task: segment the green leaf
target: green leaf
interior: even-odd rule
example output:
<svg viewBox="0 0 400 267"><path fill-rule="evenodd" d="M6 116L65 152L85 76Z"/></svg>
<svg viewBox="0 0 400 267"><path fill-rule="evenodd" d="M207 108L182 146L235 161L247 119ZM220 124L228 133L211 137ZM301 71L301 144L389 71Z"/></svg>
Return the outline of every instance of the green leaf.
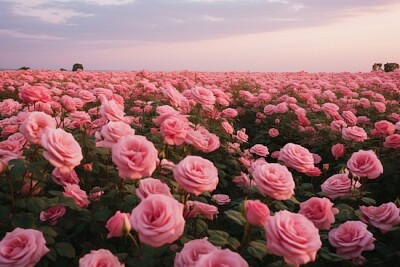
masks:
<svg viewBox="0 0 400 267"><path fill-rule="evenodd" d="M338 262L343 261L343 258L340 257L336 254L329 251L325 248L321 248L323 249L320 249L319 253L321 257L331 262Z"/></svg>
<svg viewBox="0 0 400 267"><path fill-rule="evenodd" d="M209 237L208 240L209 241L213 244L217 246L225 246L228 242L229 234L223 231L217 230L208 230Z"/></svg>
<svg viewBox="0 0 400 267"><path fill-rule="evenodd" d="M11 217L11 212L8 208L4 206L0 206L0 222L8 221Z"/></svg>
<svg viewBox="0 0 400 267"><path fill-rule="evenodd" d="M241 243L235 238L233 237L229 237L228 240L228 245L231 249L236 250L240 247Z"/></svg>
<svg viewBox="0 0 400 267"><path fill-rule="evenodd" d="M31 211L35 213L38 213L44 210L48 207L48 205L44 199L35 197L32 197L26 200L26 208Z"/></svg>
<svg viewBox="0 0 400 267"><path fill-rule="evenodd" d="M245 217L244 216L241 212L233 210L228 210L224 212L226 216L232 220L236 223L242 226L245 225L246 221Z"/></svg>
<svg viewBox="0 0 400 267"><path fill-rule="evenodd" d="M300 187L300 188L304 190L308 190L313 189L313 184L309 183L302 183Z"/></svg>
<svg viewBox="0 0 400 267"><path fill-rule="evenodd" d="M45 256L51 260L51 261L55 262L57 259L57 254L55 249L54 248L50 248L50 250Z"/></svg>
<svg viewBox="0 0 400 267"><path fill-rule="evenodd" d="M251 255L256 258L260 260L262 260L267 253L266 245L265 241L259 240L255 240L257 241L252 241L250 242L248 247L247 250L249 253Z"/></svg>
<svg viewBox="0 0 400 267"><path fill-rule="evenodd" d="M376 205L376 201L373 199L368 197L364 197L362 199L361 197L361 201L365 204L368 205Z"/></svg>
<svg viewBox="0 0 400 267"><path fill-rule="evenodd" d="M108 209L104 209L104 208L96 211L94 215L94 219L97 221L104 222L108 220L112 214L112 211Z"/></svg>
<svg viewBox="0 0 400 267"><path fill-rule="evenodd" d="M69 243L62 242L60 243L56 243L54 246L54 247L58 254L59 255L63 257L71 258L75 258L75 250L73 246Z"/></svg>
<svg viewBox="0 0 400 267"><path fill-rule="evenodd" d="M52 227L48 226L42 226L38 228L40 229L39 230L43 232L46 236L47 235L54 237L58 235L58 234Z"/></svg>
<svg viewBox="0 0 400 267"><path fill-rule="evenodd" d="M14 159L9 162L9 166L12 166L10 170L10 177L12 181L21 181L24 177L24 173L26 172L26 168L25 161L21 159Z"/></svg>
<svg viewBox="0 0 400 267"><path fill-rule="evenodd" d="M31 213L24 213L20 214L14 214L11 220L12 225L16 227L19 227L27 229L28 228L33 228L35 219Z"/></svg>

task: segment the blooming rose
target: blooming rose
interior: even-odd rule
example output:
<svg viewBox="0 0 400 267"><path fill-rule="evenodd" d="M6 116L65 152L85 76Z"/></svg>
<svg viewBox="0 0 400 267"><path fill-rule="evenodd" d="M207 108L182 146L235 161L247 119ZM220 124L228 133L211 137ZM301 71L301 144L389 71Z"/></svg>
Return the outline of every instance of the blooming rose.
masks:
<svg viewBox="0 0 400 267"><path fill-rule="evenodd" d="M109 218L105 226L109 231L107 238L116 237L120 237L124 235L124 233L128 233L131 229L131 225L129 220L130 214L128 213L122 213L118 211L110 218Z"/></svg>
<svg viewBox="0 0 400 267"><path fill-rule="evenodd" d="M247 129L243 128L242 129L237 131L236 136L235 136L238 141L241 142L241 143L249 141L248 140L248 135L246 134L246 130Z"/></svg>
<svg viewBox="0 0 400 267"><path fill-rule="evenodd" d="M346 123L350 126L355 126L357 123L357 118L354 114L353 112L349 111L343 111L342 116Z"/></svg>
<svg viewBox="0 0 400 267"><path fill-rule="evenodd" d="M49 102L51 101L51 97L50 92L48 89L43 86L33 86L26 84L22 85L24 86L19 87L18 91L18 95L20 99L24 102L28 103L32 103L38 101L45 102Z"/></svg>
<svg viewBox="0 0 400 267"><path fill-rule="evenodd" d="M205 88L200 86L197 86L191 89L191 98L197 103L201 105L214 105L216 100L216 98L211 90Z"/></svg>
<svg viewBox="0 0 400 267"><path fill-rule="evenodd" d="M65 197L69 197L73 199L76 205L82 208L84 208L88 206L90 202L86 193L86 192L80 189L79 185L73 184L67 184L65 185L64 186L64 192L63 194Z"/></svg>
<svg viewBox="0 0 400 267"><path fill-rule="evenodd" d="M125 115L124 111L124 107L118 103L114 100L109 100L111 101L105 100L100 107L99 112L102 117L103 118L110 121L124 121L124 117Z"/></svg>
<svg viewBox="0 0 400 267"><path fill-rule="evenodd" d="M377 136L390 135L394 133L395 131L395 125L390 122L386 120L383 120L376 122L374 126L375 126L373 130L371 132L372 135Z"/></svg>
<svg viewBox="0 0 400 267"><path fill-rule="evenodd" d="M313 222L316 227L321 230L329 230L331 226L335 221L335 214L339 213L339 209L333 208L333 203L327 198L323 198L313 197L301 203L300 204L300 209L298 213L303 215Z"/></svg>
<svg viewBox="0 0 400 267"><path fill-rule="evenodd" d="M348 173L342 173L340 174L336 174L328 178L321 186L322 193L326 196L331 199L334 199L349 194L352 186L352 180L349 178ZM356 182L356 187L360 187L362 185L358 182Z"/></svg>
<svg viewBox="0 0 400 267"><path fill-rule="evenodd" d="M27 141L33 144L39 144L41 136L46 127L56 129L56 122L54 118L47 114L43 112L38 111L30 112L26 119L21 123L19 130L25 137Z"/></svg>
<svg viewBox="0 0 400 267"><path fill-rule="evenodd" d="M338 143L338 144L333 145L331 149L332 155L334 156L335 160L337 160L344 155L345 151L345 148L343 144Z"/></svg>
<svg viewBox="0 0 400 267"><path fill-rule="evenodd" d="M347 168L355 175L361 177L367 176L370 179L374 179L380 176L383 172L383 165L372 150L365 151L360 149L358 152L353 153L347 163Z"/></svg>
<svg viewBox="0 0 400 267"><path fill-rule="evenodd" d="M30 229L15 228L12 232L8 232L5 236L0 242L0 266L8 267L18 267L16 266L25 267L34 267L40 260L49 250L46 246L46 241L41 231Z"/></svg>
<svg viewBox="0 0 400 267"><path fill-rule="evenodd" d="M345 259L356 259L360 257L363 251L369 251L374 249L374 243L375 239L372 233L367 230L367 225L359 221L347 221L336 228L331 230L328 237L329 241L332 246L336 247L336 254Z"/></svg>
<svg viewBox="0 0 400 267"><path fill-rule="evenodd" d="M187 119L183 120L180 118L182 117L172 116L163 121L160 127L160 131L164 141L166 143L169 145L178 145L176 146L182 145L185 141L185 140L189 127Z"/></svg>
<svg viewBox="0 0 400 267"><path fill-rule="evenodd" d="M183 233L185 222L183 215L183 210L184 206L173 198L159 194L153 194L141 201L139 205L132 210L130 221L132 226L138 233L140 241L145 244L155 247L161 246L167 243L175 242Z"/></svg>
<svg viewBox="0 0 400 267"><path fill-rule="evenodd" d="M132 127L128 124L124 122L120 121L110 121L110 122L103 126L101 130L101 135L103 138L103 140L97 143L97 146L104 147L111 149L113 145L117 143L122 137L129 135L135 135L135 130L131 128Z"/></svg>
<svg viewBox="0 0 400 267"><path fill-rule="evenodd" d="M123 179L127 178L134 179L139 179L145 176L149 176L153 173L156 168L157 163L158 159L158 152L155 147L153 143L147 140L144 136L132 135L128 135L123 138L116 144L112 148L112 161L117 165L118 169L119 177Z"/></svg>
<svg viewBox="0 0 400 267"><path fill-rule="evenodd" d="M287 167L291 167L299 172L304 173L314 169L314 159L312 155L309 150L299 145L291 143L287 143L280 151L278 160L282 161Z"/></svg>
<svg viewBox="0 0 400 267"><path fill-rule="evenodd" d="M78 184L79 182L79 178L75 170L71 170L63 171L63 170L59 168L54 168L51 175L52 180L57 184L65 186L64 185L68 184Z"/></svg>
<svg viewBox="0 0 400 267"><path fill-rule="evenodd" d="M354 126L352 127L343 128L342 131L342 138L345 140L349 140L357 142L361 142L365 141L368 137L367 134L363 128L356 126Z"/></svg>
<svg viewBox="0 0 400 267"><path fill-rule="evenodd" d="M278 129L274 128L270 128L268 132L268 134L271 138L275 138L276 137L280 135L278 134L280 134Z"/></svg>
<svg viewBox="0 0 400 267"><path fill-rule="evenodd" d="M250 152L256 154L256 155L264 157L268 155L269 154L268 147L265 146L261 144L257 144L255 145L250 148Z"/></svg>
<svg viewBox="0 0 400 267"><path fill-rule="evenodd" d="M180 253L176 253L175 257L174 266L175 267L192 267L196 264L200 257L206 254L208 254L220 248L216 247L207 240L207 238L202 238L204 239L198 239L192 240L184 244L184 246Z"/></svg>
<svg viewBox="0 0 400 267"><path fill-rule="evenodd" d="M17 101L13 99L9 98L0 102L0 113L3 117L6 116L11 116L12 114L20 109L21 109L22 105Z"/></svg>
<svg viewBox="0 0 400 267"><path fill-rule="evenodd" d="M227 266L232 267L248 267L248 264L239 254L228 249L223 249L225 250L215 250L200 257L196 264L195 263L194 267L206 267L204 266L211 267Z"/></svg>
<svg viewBox="0 0 400 267"><path fill-rule="evenodd" d="M286 263L298 266L315 260L317 252L322 246L318 230L312 222L302 215L283 210L276 213L267 220L264 226L266 233L267 248L269 252L281 256L283 256Z"/></svg>
<svg viewBox="0 0 400 267"><path fill-rule="evenodd" d="M84 255L83 257L79 259L79 267L124 267L125 265L120 263L117 257L110 252L109 250L104 249L101 249L97 250L93 250L88 254Z"/></svg>
<svg viewBox="0 0 400 267"><path fill-rule="evenodd" d="M185 142L193 146L197 149L205 153L209 153L219 148L220 146L220 141L218 136L214 134L209 132L206 128L202 127L194 131L193 129L192 129L188 131L186 137Z"/></svg>
<svg viewBox="0 0 400 267"><path fill-rule="evenodd" d="M232 125L228 122L226 121L222 121L221 125L224 131L228 134L232 135L234 131L234 129Z"/></svg>
<svg viewBox="0 0 400 267"><path fill-rule="evenodd" d="M164 183L157 179L151 178L147 178L140 180L139 186L136 190L136 195L142 200L149 196L149 195L156 194L161 194L172 197L170 190L170 188Z"/></svg>
<svg viewBox="0 0 400 267"><path fill-rule="evenodd" d="M235 109L231 108L227 108L223 110L222 109L221 115L228 118L234 118L238 115L238 111Z"/></svg>
<svg viewBox="0 0 400 267"><path fill-rule="evenodd" d="M386 137L384 142L383 145L384 147L389 148L400 149L400 134L393 134Z"/></svg>
<svg viewBox="0 0 400 267"><path fill-rule="evenodd" d="M267 205L266 205L259 200L245 200L244 204L245 210L245 215L246 219L250 224L258 226L262 226L270 216L270 211Z"/></svg>
<svg viewBox="0 0 400 267"><path fill-rule="evenodd" d="M294 193L294 189L295 185L292 175L286 167L277 163L272 163L270 164L262 164L255 168L252 174L255 181L260 192L278 200L283 200L290 199Z"/></svg>
<svg viewBox="0 0 400 267"><path fill-rule="evenodd" d="M40 142L44 149L43 155L55 168L60 168L64 171L71 170L78 166L83 158L82 152L81 148L79 144L74 138L72 134L65 132L62 128L54 129L46 127L43 132Z"/></svg>
<svg viewBox="0 0 400 267"><path fill-rule="evenodd" d="M178 183L181 186L188 192L193 194L197 196L204 192L211 192L216 189L216 187L219 181L218 176L218 171L212 162L208 160L198 156L191 156L189 155L176 165L173 171L174 175L174 178Z"/></svg>
<svg viewBox="0 0 400 267"><path fill-rule="evenodd" d="M219 205L223 205L228 204L231 200L228 195L222 194L216 194L212 196L211 200L213 201Z"/></svg>
<svg viewBox="0 0 400 267"><path fill-rule="evenodd" d="M377 207L373 206L365 207L367 206L360 206L360 210L361 210L364 216L359 219L365 223L369 223L379 229L384 233L385 233L391 230L393 226L400 224L400 210L394 203L390 202L391 203L385 203Z"/></svg>
<svg viewBox="0 0 400 267"><path fill-rule="evenodd" d="M40 220L43 221L50 221L50 225L54 225L57 224L58 220L65 214L66 210L67 209L63 206L56 205L51 207L46 211L42 211L40 214Z"/></svg>
<svg viewBox="0 0 400 267"><path fill-rule="evenodd" d="M212 205L211 205L197 201L187 201L186 204L184 212L184 217L187 218L194 218L199 215L201 215L205 218L211 220L213 220L214 215L218 214L219 213L218 208Z"/></svg>

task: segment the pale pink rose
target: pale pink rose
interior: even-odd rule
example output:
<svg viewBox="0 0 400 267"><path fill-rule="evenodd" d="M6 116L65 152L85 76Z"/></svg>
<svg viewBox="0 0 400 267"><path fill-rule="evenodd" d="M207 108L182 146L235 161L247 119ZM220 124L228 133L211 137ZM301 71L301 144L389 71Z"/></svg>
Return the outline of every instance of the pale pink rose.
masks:
<svg viewBox="0 0 400 267"><path fill-rule="evenodd" d="M229 204L231 200L229 196L224 194L216 194L211 197L211 200L219 205L224 205Z"/></svg>
<svg viewBox="0 0 400 267"><path fill-rule="evenodd" d="M211 90L205 88L200 86L197 86L191 89L191 99L195 101L197 103L204 106L210 105L214 105L216 100L216 98Z"/></svg>
<svg viewBox="0 0 400 267"><path fill-rule="evenodd" d="M19 127L18 125L9 125L5 126L1 132L1 136L3 139L7 139L8 137L9 136L17 132L17 131Z"/></svg>
<svg viewBox="0 0 400 267"><path fill-rule="evenodd" d="M175 163L166 159L162 159L160 163L161 167L161 168L169 170L173 170L174 166L175 168Z"/></svg>
<svg viewBox="0 0 400 267"><path fill-rule="evenodd" d="M332 199L347 195L351 192L352 187L354 186L357 188L361 186L362 185L358 182L352 185L352 180L349 178L348 173L340 173L342 174L337 174L333 175L326 180L325 181L321 186L322 193L329 198Z"/></svg>
<svg viewBox="0 0 400 267"><path fill-rule="evenodd" d="M119 142L112 147L112 161L117 165L119 177L123 179L127 178L132 179L139 179L143 177L149 177L153 173L156 168L158 159L158 152L155 147L153 143L147 140L144 136L132 135L128 135L123 137Z"/></svg>
<svg viewBox="0 0 400 267"><path fill-rule="evenodd" d="M42 134L40 142L42 146L45 150L43 153L43 155L54 167L62 169L63 172L70 171L80 164L81 160L83 159L82 150L78 142L74 138L72 134L65 132L62 128L54 129L46 127Z"/></svg>
<svg viewBox="0 0 400 267"><path fill-rule="evenodd" d="M101 135L104 139L101 141L97 142L96 146L109 148L110 149L123 137L127 136L128 135L135 135L135 130L131 128L132 127L128 124L124 122L120 121L111 121L104 125L101 129Z"/></svg>
<svg viewBox="0 0 400 267"><path fill-rule="evenodd" d="M155 247L161 246L165 244L175 242L183 233L185 224L185 220L183 216L183 212L184 206L173 198L159 194L153 194L141 201L139 205L132 210L130 221L133 229L138 232L139 238L142 243Z"/></svg>
<svg viewBox="0 0 400 267"><path fill-rule="evenodd" d="M228 122L226 121L222 121L221 125L223 129L227 134L232 135L234 131L234 129L232 125Z"/></svg>
<svg viewBox="0 0 400 267"><path fill-rule="evenodd" d="M108 219L105 226L109 232L107 235L107 238L118 237L122 237L125 233L129 233L131 230L131 225L129 219L131 214L127 213L123 213L119 211L116 211L116 212L113 216Z"/></svg>
<svg viewBox="0 0 400 267"><path fill-rule="evenodd" d="M353 259L360 257L363 251L369 251L375 249L374 243L375 239L372 233L367 230L367 225L359 221L347 221L341 224L338 228L332 229L329 233L329 241L332 246L336 247L336 254L346 260Z"/></svg>
<svg viewBox="0 0 400 267"><path fill-rule="evenodd" d="M26 119L22 122L19 129L21 133L25 136L26 140L32 144L40 144L40 139L43 132L47 127L54 129L56 128L56 122L54 118L47 114L43 112L34 111L30 112Z"/></svg>
<svg viewBox="0 0 400 267"><path fill-rule="evenodd" d="M178 146L183 144L185 141L186 136L189 129L188 121L186 119L182 121L181 117L175 116L170 116L169 118L165 119L162 123L160 127L160 131L162 136L165 143L169 145L174 145Z"/></svg>
<svg viewBox="0 0 400 267"><path fill-rule="evenodd" d="M26 139L23 134L19 133L21 132L16 132L18 133L15 133L11 135L6 139L9 141L17 141L22 147L25 143L26 141Z"/></svg>
<svg viewBox="0 0 400 267"><path fill-rule="evenodd" d="M219 212L217 207L216 206L197 201L190 201L190 200L186 202L186 204L184 212L184 217L187 218L194 218L200 215L209 220L213 220L214 215L218 214Z"/></svg>
<svg viewBox="0 0 400 267"><path fill-rule="evenodd" d="M107 101L103 102L101 106L100 105L99 113L102 117L103 118L110 121L124 121L125 118L124 107L119 104L114 100L109 100L111 101Z"/></svg>
<svg viewBox="0 0 400 267"><path fill-rule="evenodd" d="M274 128L270 128L268 132L268 135L272 138L278 137L279 135L280 134L278 129Z"/></svg>
<svg viewBox="0 0 400 267"><path fill-rule="evenodd" d="M49 208L45 211L40 212L40 220L43 221L49 221L50 223L50 225L56 225L61 217L63 217L66 212L66 208L63 206L57 205Z"/></svg>
<svg viewBox="0 0 400 267"><path fill-rule="evenodd" d="M90 202L86 193L86 192L81 189L80 189L79 185L75 184L67 184L65 185L64 186L64 190L63 194L65 197L69 197L73 199L76 205L82 208L83 208L87 207L90 203Z"/></svg>
<svg viewBox="0 0 400 267"><path fill-rule="evenodd" d="M266 205L259 200L245 200L244 204L245 210L245 215L247 222L251 224L251 225L262 226L266 222L270 215L270 211L267 205Z"/></svg>
<svg viewBox="0 0 400 267"><path fill-rule="evenodd" d="M91 252L85 255L81 258L79 260L79 267L124 267L125 265L120 263L119 259L108 250L104 249L99 249L97 250L91 250Z"/></svg>
<svg viewBox="0 0 400 267"><path fill-rule="evenodd" d="M390 122L386 120L382 120L380 121L379 121L374 124L374 128L371 132L371 135L378 136L390 135L394 133L395 131L395 126Z"/></svg>
<svg viewBox="0 0 400 267"><path fill-rule="evenodd" d="M242 143L245 142L247 142L249 137L248 136L246 133L246 129L245 128L241 128L243 129L237 131L235 136L238 141Z"/></svg>
<svg viewBox="0 0 400 267"><path fill-rule="evenodd" d="M353 112L349 111L343 111L342 116L346 123L350 126L355 126L357 123L357 118Z"/></svg>
<svg viewBox="0 0 400 267"><path fill-rule="evenodd" d="M79 90L78 95L79 99L81 99L85 104L93 102L95 102L96 98L93 93L87 90Z"/></svg>
<svg viewBox="0 0 400 267"><path fill-rule="evenodd" d="M76 104L74 100L71 96L65 95L63 95L60 100L61 105L66 111L71 112L76 111L77 109Z"/></svg>
<svg viewBox="0 0 400 267"><path fill-rule="evenodd" d="M237 176L234 177L232 181L236 184L240 186L247 187L256 186L256 182L255 184L254 180L250 180L248 174L241 172L241 175Z"/></svg>
<svg viewBox="0 0 400 267"><path fill-rule="evenodd" d="M89 163L85 163L83 166L84 171L88 172L92 172L93 170L93 163L91 162Z"/></svg>
<svg viewBox="0 0 400 267"><path fill-rule="evenodd" d="M161 88L163 95L167 97L169 101L172 106L179 107L180 102L183 97L181 94L176 88L169 84L167 84L167 85Z"/></svg>
<svg viewBox="0 0 400 267"><path fill-rule="evenodd" d="M287 103L283 102L278 104L277 104L274 109L274 113L278 113L282 114L287 112L288 111L288 107Z"/></svg>
<svg viewBox="0 0 400 267"><path fill-rule="evenodd" d="M79 182L79 178L75 170L65 170L58 168L54 168L51 175L53 181L57 184L61 185L72 184L78 184Z"/></svg>
<svg viewBox="0 0 400 267"><path fill-rule="evenodd" d="M344 155L345 151L345 148L343 144L338 143L334 145L333 145L331 149L331 152L335 159L336 160L337 160Z"/></svg>
<svg viewBox="0 0 400 267"><path fill-rule="evenodd" d="M286 167L282 165L275 163L268 164L262 164L257 167L253 172L253 177L255 181L260 192L278 200L283 200L290 199L294 193L295 184L292 175Z"/></svg>
<svg viewBox="0 0 400 267"><path fill-rule="evenodd" d="M369 118L365 116L358 116L357 119L357 124L362 125L362 126L369 125L371 122Z"/></svg>
<svg viewBox="0 0 400 267"><path fill-rule="evenodd" d="M248 168L249 173L251 173L252 174L256 168L257 168L261 165L264 164L268 164L265 159L266 158L259 158L251 162L251 165L249 169Z"/></svg>
<svg viewBox="0 0 400 267"><path fill-rule="evenodd" d="M182 116L183 118L187 118L186 117L180 114L179 111L175 110L173 107L166 105L162 105L164 106L159 106L156 108L156 112L160 115L157 118L153 119L153 121L156 126L160 126L161 125L163 121L172 116Z"/></svg>
<svg viewBox="0 0 400 267"><path fill-rule="evenodd" d="M26 84L18 88L18 95L20 99L24 102L29 103L33 103L39 101L46 102L50 102L51 100L51 91L46 88L42 86L33 86Z"/></svg>
<svg viewBox="0 0 400 267"><path fill-rule="evenodd" d="M384 203L377 207L373 206L365 207L367 206L361 206L358 208L362 211L363 215L360 219L362 222L370 224L381 230L382 233L385 233L391 230L395 226L400 224L400 209L392 202L388 203Z"/></svg>
<svg viewBox="0 0 400 267"><path fill-rule="evenodd" d="M0 242L0 266L9 267L34 267L40 260L49 250L46 246L46 241L41 231L30 229L15 228L12 232L7 232L3 239Z"/></svg>
<svg viewBox="0 0 400 267"><path fill-rule="evenodd" d="M313 157L314 161L314 164L317 164L321 162L322 160L321 156L319 156L319 155L315 153L311 153Z"/></svg>
<svg viewBox="0 0 400 267"><path fill-rule="evenodd" d="M335 120L333 121L332 121L329 127L332 131L340 133L343 131L341 130L347 127L347 124L342 120Z"/></svg>
<svg viewBox="0 0 400 267"><path fill-rule="evenodd" d="M250 148L250 152L262 157L264 157L270 154L269 153L268 147L265 146L261 144L257 144L255 145Z"/></svg>
<svg viewBox="0 0 400 267"><path fill-rule="evenodd" d="M365 151L360 149L358 152L353 153L347 163L347 167L352 173L354 175L361 177L367 176L370 179L374 179L380 176L383 172L383 165L372 150Z"/></svg>
<svg viewBox="0 0 400 267"><path fill-rule="evenodd" d="M172 197L171 190L168 186L168 185L164 183L157 179L151 178L147 178L140 180L139 186L136 190L136 195L142 200L144 199L150 195L155 194L162 194L167 196Z"/></svg>
<svg viewBox="0 0 400 267"><path fill-rule="evenodd" d="M83 127L83 126L87 127L91 123L91 119L89 114L83 111L72 111L67 118L72 122L68 124L68 128L70 129L74 129Z"/></svg>
<svg viewBox="0 0 400 267"><path fill-rule="evenodd" d="M367 134L363 128L356 126L354 126L352 127L343 128L342 131L342 137L344 140L348 140L358 142L362 142L369 138L368 137Z"/></svg>
<svg viewBox="0 0 400 267"><path fill-rule="evenodd" d="M384 147L389 148L400 149L400 134L393 134L386 137L384 142L383 145Z"/></svg>
<svg viewBox="0 0 400 267"><path fill-rule="evenodd" d="M26 180L22 187L21 188L20 192L22 196L35 196L39 194L42 190L43 187L42 186L38 186L39 182L40 181L26 179Z"/></svg>
<svg viewBox="0 0 400 267"><path fill-rule="evenodd" d="M224 117L231 118L235 118L238 114L237 110L232 108L227 108L223 110L222 109L221 115Z"/></svg>
<svg viewBox="0 0 400 267"><path fill-rule="evenodd" d="M251 167L251 160L245 157L239 157L239 160L242 165L247 168Z"/></svg>
<svg viewBox="0 0 400 267"><path fill-rule="evenodd" d="M198 239L192 240L184 244L184 246L180 252L175 254L174 267L194 267L197 262L201 256L208 254L220 248L216 247L207 240L207 238L202 239Z"/></svg>
<svg viewBox="0 0 400 267"><path fill-rule="evenodd" d="M334 115L338 114L339 108L336 104L332 103L324 103L322 106L322 111L328 116L336 116Z"/></svg>
<svg viewBox="0 0 400 267"><path fill-rule="evenodd" d="M209 132L206 128L202 127L198 128L200 129L194 130L190 130L188 131L185 139L185 143L192 145L192 146L201 151L205 153L210 153L220 147L220 141L218 136L214 134Z"/></svg>
<svg viewBox="0 0 400 267"><path fill-rule="evenodd" d="M208 160L198 156L194 156L188 155L181 161L175 167L173 171L174 175L174 179L178 182L178 184L182 187L188 192L193 194L197 196L204 192L211 192L216 189L216 187L219 181L218 176L218 171L212 162Z"/></svg>
<svg viewBox="0 0 400 267"><path fill-rule="evenodd" d="M287 143L284 147L280 149L279 156L278 160L283 162L286 166L294 169L299 172L304 173L315 168L314 165L314 159L312 155L309 150L299 145L291 143Z"/></svg>
<svg viewBox="0 0 400 267"><path fill-rule="evenodd" d="M228 249L225 249L221 250L215 250L212 252L205 254L199 258L199 259L194 266L195 267L220 267L224 266L235 267L246 267L250 266L248 264L239 254Z"/></svg>
<svg viewBox="0 0 400 267"><path fill-rule="evenodd" d="M270 115L274 114L275 110L275 105L269 104L265 106L263 110L263 111L266 115Z"/></svg>
<svg viewBox="0 0 400 267"><path fill-rule="evenodd" d="M283 210L276 213L267 220L264 226L266 233L267 248L269 252L283 257L285 262L298 267L299 265L314 261L316 257L317 252L322 246L318 230L311 221L302 215Z"/></svg>
<svg viewBox="0 0 400 267"><path fill-rule="evenodd" d="M13 99L9 98L0 102L0 113L3 117L7 116L11 116L14 113L22 108L22 105L17 101Z"/></svg>
<svg viewBox="0 0 400 267"><path fill-rule="evenodd" d="M313 222L316 227L321 230L329 230L335 221L334 215L339 213L339 209L333 208L333 203L327 198L323 198L313 197L301 203L300 204L300 209L298 213L303 215Z"/></svg>
<svg viewBox="0 0 400 267"><path fill-rule="evenodd" d="M0 142L0 160L6 165L8 165L8 162L13 159L22 158L23 150L22 144L18 141L5 140Z"/></svg>
<svg viewBox="0 0 400 267"><path fill-rule="evenodd" d="M372 103L376 110L380 113L384 113L386 110L386 105L384 103L378 102L374 102Z"/></svg>
<svg viewBox="0 0 400 267"><path fill-rule="evenodd" d="M271 153L271 157L275 159L278 159L279 157L280 151L275 151Z"/></svg>

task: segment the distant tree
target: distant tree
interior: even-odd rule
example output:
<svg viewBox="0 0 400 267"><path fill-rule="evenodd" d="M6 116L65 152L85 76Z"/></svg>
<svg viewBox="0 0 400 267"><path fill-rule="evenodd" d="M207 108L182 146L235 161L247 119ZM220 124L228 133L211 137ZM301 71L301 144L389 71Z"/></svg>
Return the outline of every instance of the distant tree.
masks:
<svg viewBox="0 0 400 267"><path fill-rule="evenodd" d="M64 68L60 68L60 71L68 71Z"/></svg>
<svg viewBox="0 0 400 267"><path fill-rule="evenodd" d="M382 63L376 63L374 64L373 65L372 70L375 71L381 71L382 69Z"/></svg>
<svg viewBox="0 0 400 267"><path fill-rule="evenodd" d="M79 63L75 63L73 66L72 71L77 71L79 69L83 70L83 65Z"/></svg>
<svg viewBox="0 0 400 267"><path fill-rule="evenodd" d="M397 69L399 69L399 64L397 63L388 63L384 64L384 70L385 72L389 72L393 71Z"/></svg>
<svg viewBox="0 0 400 267"><path fill-rule="evenodd" d="M21 67L17 70L29 70L30 68L31 67L24 66L22 67Z"/></svg>

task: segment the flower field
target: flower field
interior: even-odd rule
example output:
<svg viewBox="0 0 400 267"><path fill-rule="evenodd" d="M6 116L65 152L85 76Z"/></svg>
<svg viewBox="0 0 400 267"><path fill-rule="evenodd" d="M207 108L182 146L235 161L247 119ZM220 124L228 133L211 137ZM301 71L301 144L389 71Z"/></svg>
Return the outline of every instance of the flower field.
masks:
<svg viewBox="0 0 400 267"><path fill-rule="evenodd" d="M28 71L0 71L0 266L177 266L269 266L396 266L400 261L400 71L360 73L266 73L150 72Z"/></svg>

